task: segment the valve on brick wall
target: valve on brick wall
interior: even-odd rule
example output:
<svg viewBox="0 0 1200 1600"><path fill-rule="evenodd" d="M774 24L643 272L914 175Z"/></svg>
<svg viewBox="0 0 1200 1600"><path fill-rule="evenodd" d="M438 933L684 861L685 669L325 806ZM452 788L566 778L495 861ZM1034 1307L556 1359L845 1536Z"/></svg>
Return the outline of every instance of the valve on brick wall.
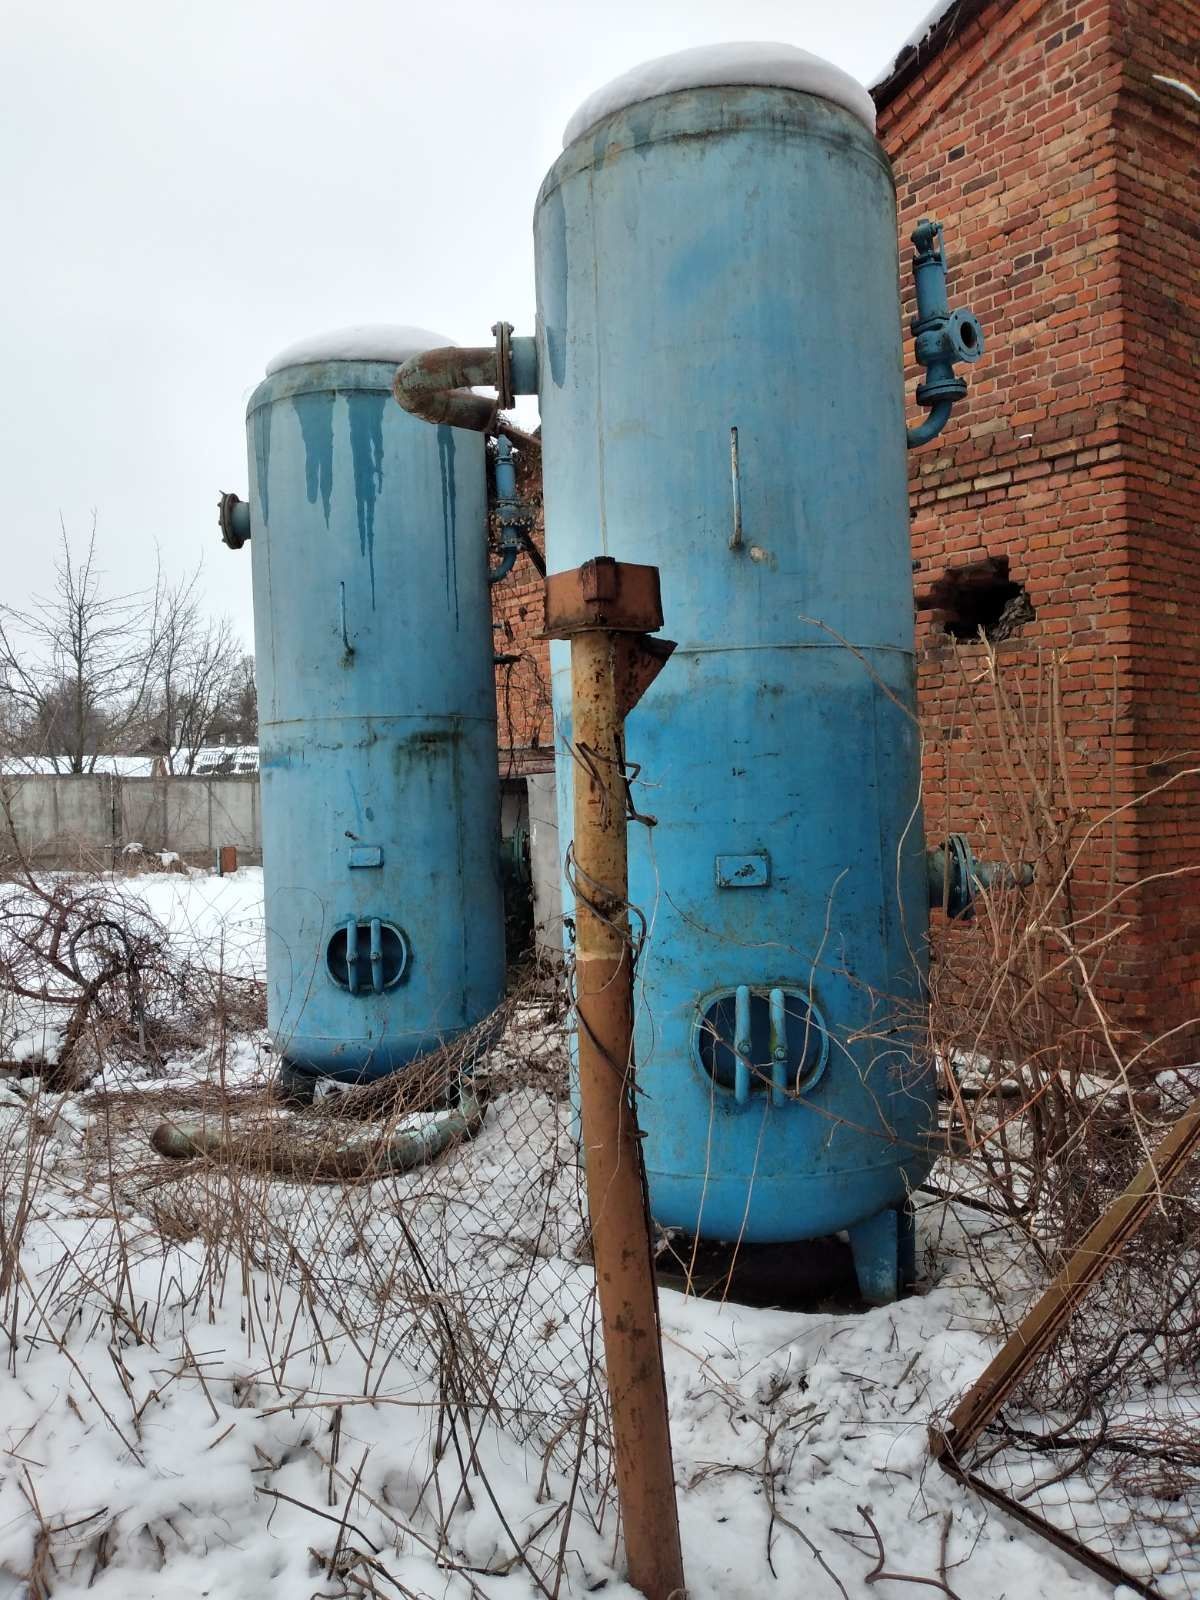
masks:
<svg viewBox="0 0 1200 1600"><path fill-rule="evenodd" d="M975 363L985 351L981 326L972 312L961 308L951 312L948 306L943 228L940 223L923 217L910 237L915 250L913 271L918 312L911 325L917 358L927 373L916 391L916 401L930 411L924 423L907 431L908 448L916 448L934 439L945 428L955 403L966 396L967 381L954 372L955 361Z"/></svg>
<svg viewBox="0 0 1200 1600"><path fill-rule="evenodd" d="M944 844L927 851L927 864L930 907L943 909L952 920L972 920L977 892L995 887L1026 888L1034 882L1034 870L1031 864L1023 862L1012 866L1002 862L982 862L977 860L965 835L957 833L948 835Z"/></svg>

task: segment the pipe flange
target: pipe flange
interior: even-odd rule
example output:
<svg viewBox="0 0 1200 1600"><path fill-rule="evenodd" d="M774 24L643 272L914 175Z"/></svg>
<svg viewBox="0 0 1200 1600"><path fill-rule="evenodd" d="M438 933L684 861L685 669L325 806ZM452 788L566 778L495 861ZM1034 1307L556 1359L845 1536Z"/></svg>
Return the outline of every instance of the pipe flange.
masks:
<svg viewBox="0 0 1200 1600"><path fill-rule="evenodd" d="M974 364L985 352L985 340L982 327L977 317L969 309L960 307L951 312L946 325L946 337L953 349L955 360Z"/></svg>
<svg viewBox="0 0 1200 1600"><path fill-rule="evenodd" d="M965 397L968 387L966 380L955 375L921 383L917 387L915 397L918 404L930 409L939 402L945 400L956 402Z"/></svg>
<svg viewBox="0 0 1200 1600"><path fill-rule="evenodd" d="M977 865L969 842L965 834L955 833L947 836L944 844L928 852L927 864L930 907L943 909L952 920L972 920L978 877Z"/></svg>
<svg viewBox="0 0 1200 1600"><path fill-rule="evenodd" d="M514 404L511 369L511 339L513 331L513 324L499 320L491 329L496 339L496 387L498 392L497 407L501 411L511 409Z"/></svg>
<svg viewBox="0 0 1200 1600"><path fill-rule="evenodd" d="M251 536L249 506L235 492L225 492L220 495L218 505L218 519L222 540L229 549L240 550Z"/></svg>

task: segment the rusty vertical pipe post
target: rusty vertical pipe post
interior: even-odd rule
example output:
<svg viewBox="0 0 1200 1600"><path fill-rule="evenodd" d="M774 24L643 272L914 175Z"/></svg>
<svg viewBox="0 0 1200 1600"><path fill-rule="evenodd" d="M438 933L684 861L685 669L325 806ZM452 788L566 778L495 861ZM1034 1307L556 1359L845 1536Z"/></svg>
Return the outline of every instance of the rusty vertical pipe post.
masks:
<svg viewBox="0 0 1200 1600"><path fill-rule="evenodd" d="M634 1094L633 1017L633 952L628 905L627 834L628 789L624 767L624 719L675 647L667 641L648 639L645 631L662 626L657 569L599 559L547 580L547 633L571 642L576 991L579 1089L591 1236L604 1339L617 1479L630 1583L650 1600L682 1600L685 1592L648 1206Z"/></svg>

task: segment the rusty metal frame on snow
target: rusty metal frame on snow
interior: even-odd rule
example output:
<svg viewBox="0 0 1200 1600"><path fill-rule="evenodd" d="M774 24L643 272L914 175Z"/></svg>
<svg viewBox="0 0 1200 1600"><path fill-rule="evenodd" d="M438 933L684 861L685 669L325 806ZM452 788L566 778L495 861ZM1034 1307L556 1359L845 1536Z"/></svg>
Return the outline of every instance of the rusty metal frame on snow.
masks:
<svg viewBox="0 0 1200 1600"><path fill-rule="evenodd" d="M1024 1505L962 1466L949 1454L940 1458L940 1464L948 1474L1051 1543L1080 1564L1085 1566L1114 1586L1134 1591L1149 1600L1161 1600L1160 1591L1128 1573L1107 1558L1092 1550L1079 1539L1055 1527Z"/></svg>
<svg viewBox="0 0 1200 1600"><path fill-rule="evenodd" d="M980 1478L965 1465L963 1457L1002 1408L1009 1396L1038 1360L1050 1349L1086 1296L1139 1231L1161 1194L1168 1191L1190 1158L1200 1152L1200 1096L1176 1122L1126 1188L1092 1228L968 1393L960 1400L944 1426L931 1428L931 1454L947 1472L1038 1532L1110 1582L1121 1584L1153 1599L1159 1592L1045 1521Z"/></svg>

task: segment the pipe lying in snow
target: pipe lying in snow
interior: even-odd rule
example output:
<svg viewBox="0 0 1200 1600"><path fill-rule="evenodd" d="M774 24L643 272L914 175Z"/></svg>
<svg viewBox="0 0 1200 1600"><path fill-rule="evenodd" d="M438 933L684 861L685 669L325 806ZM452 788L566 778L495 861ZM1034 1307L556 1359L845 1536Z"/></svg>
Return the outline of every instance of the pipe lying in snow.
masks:
<svg viewBox="0 0 1200 1600"><path fill-rule="evenodd" d="M260 1127L251 1134L240 1135L225 1121L182 1123L163 1122L156 1127L149 1141L161 1155L175 1159L207 1157L266 1170L280 1176L332 1182L403 1173L431 1163L453 1144L475 1136L483 1121L483 1111L473 1090L463 1087L457 1105L423 1127L398 1131L389 1139L366 1143L345 1141L327 1146L297 1139L297 1124L280 1125L281 1138L274 1140Z"/></svg>

